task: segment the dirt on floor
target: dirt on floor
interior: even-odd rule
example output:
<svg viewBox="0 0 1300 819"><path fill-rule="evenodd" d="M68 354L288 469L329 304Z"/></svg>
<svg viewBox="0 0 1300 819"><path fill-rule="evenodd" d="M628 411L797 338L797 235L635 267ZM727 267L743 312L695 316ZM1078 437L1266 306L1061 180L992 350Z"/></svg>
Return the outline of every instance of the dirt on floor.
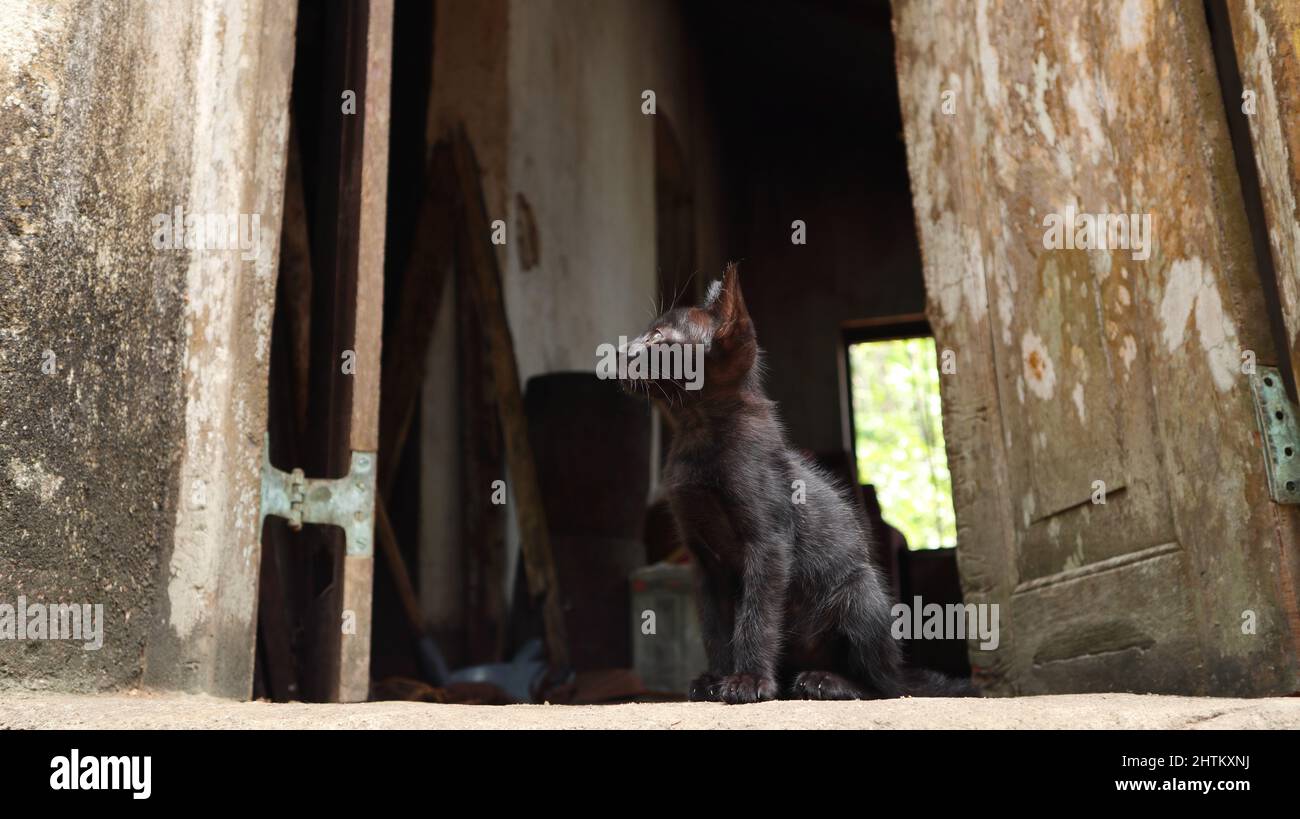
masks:
<svg viewBox="0 0 1300 819"><path fill-rule="evenodd" d="M9 692L0 697L0 729L388 729L872 729L1157 728L1161 729L1300 728L1300 698L1234 699L1122 694L1065 695L999 699L940 699L918 698L862 702L820 702L788 701L739 706L705 703L657 703L592 706L534 705L480 706L393 702L353 704L277 704L265 702L236 702L203 696L143 693L104 695L75 695Z"/></svg>

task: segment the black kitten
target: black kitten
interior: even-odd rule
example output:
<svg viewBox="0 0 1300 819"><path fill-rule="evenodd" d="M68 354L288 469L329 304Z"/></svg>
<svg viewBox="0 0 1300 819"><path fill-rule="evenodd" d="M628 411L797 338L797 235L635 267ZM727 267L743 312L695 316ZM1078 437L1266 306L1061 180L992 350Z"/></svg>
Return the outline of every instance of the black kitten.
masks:
<svg viewBox="0 0 1300 819"><path fill-rule="evenodd" d="M974 693L968 684L903 670L898 643L891 637L891 599L869 557L869 525L827 475L788 448L775 404L765 396L761 383L761 352L740 290L736 265L730 264L701 307L671 309L622 350L626 359L660 355L665 362L689 357L666 355L671 347L703 351L703 380L689 383L680 373L657 371L655 377L624 379L624 388L656 400L672 421L673 435L663 481L680 534L698 562L701 620L710 669L691 683L690 699L745 703L784 697L800 699L857 699L919 693L946 695Z"/></svg>

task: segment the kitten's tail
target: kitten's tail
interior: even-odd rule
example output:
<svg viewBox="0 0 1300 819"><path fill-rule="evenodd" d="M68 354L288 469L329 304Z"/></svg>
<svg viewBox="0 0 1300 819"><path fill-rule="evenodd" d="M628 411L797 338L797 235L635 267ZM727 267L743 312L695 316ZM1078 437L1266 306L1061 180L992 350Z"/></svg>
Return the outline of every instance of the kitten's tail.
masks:
<svg viewBox="0 0 1300 819"><path fill-rule="evenodd" d="M902 687L907 695L919 697L978 697L982 696L979 690L970 680L952 677L929 669L913 668L908 667L902 671Z"/></svg>

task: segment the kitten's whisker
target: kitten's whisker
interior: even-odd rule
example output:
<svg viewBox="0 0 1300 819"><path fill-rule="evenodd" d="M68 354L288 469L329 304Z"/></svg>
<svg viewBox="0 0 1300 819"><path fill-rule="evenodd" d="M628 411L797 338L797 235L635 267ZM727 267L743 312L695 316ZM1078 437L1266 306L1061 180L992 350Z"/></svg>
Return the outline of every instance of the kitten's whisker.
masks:
<svg viewBox="0 0 1300 819"><path fill-rule="evenodd" d="M689 277L675 296L672 303L672 307L676 307L677 302L682 294L684 293L698 271L698 269L691 273Z"/></svg>
<svg viewBox="0 0 1300 819"><path fill-rule="evenodd" d="M653 382L656 386L664 396L666 401L668 402L669 408L673 407L672 400L668 393L664 390L662 385L657 382Z"/></svg>

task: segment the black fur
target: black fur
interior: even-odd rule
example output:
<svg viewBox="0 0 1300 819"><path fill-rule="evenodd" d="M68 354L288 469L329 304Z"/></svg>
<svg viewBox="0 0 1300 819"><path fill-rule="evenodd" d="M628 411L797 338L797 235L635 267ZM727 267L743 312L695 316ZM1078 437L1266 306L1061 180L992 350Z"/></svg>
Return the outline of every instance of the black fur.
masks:
<svg viewBox="0 0 1300 819"><path fill-rule="evenodd" d="M690 699L745 703L781 698L838 700L899 696L912 693L950 696L975 693L967 683L903 668L898 644L891 635L890 597L869 557L870 525L827 475L789 448L774 403L765 396L761 383L761 355L733 263L702 306L670 309L627 348L629 355L648 345L705 344L703 389L687 390L683 379L625 380L624 388L659 402L674 429L664 474L665 487L679 531L699 566L700 612L710 668L690 686ZM794 502L801 480L805 503Z"/></svg>

